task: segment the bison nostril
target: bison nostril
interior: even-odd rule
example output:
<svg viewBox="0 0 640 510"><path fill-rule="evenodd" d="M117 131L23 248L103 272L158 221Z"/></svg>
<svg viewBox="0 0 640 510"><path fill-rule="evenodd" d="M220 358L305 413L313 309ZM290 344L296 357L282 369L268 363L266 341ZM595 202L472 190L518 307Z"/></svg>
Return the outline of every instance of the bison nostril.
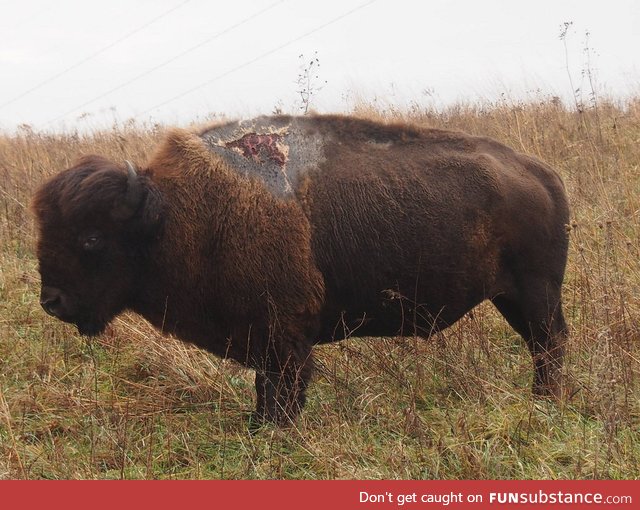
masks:
<svg viewBox="0 0 640 510"><path fill-rule="evenodd" d="M64 308L62 294L58 289L46 287L42 289L40 303L44 310L49 314L56 317L59 317L64 314Z"/></svg>

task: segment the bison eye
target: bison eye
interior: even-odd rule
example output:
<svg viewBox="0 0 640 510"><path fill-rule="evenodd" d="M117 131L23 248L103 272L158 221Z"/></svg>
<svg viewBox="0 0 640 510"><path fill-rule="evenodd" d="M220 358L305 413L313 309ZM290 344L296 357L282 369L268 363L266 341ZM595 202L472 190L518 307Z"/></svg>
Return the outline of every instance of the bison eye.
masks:
<svg viewBox="0 0 640 510"><path fill-rule="evenodd" d="M102 248L103 244L103 240L99 233L91 233L81 238L82 249L89 252L96 251Z"/></svg>

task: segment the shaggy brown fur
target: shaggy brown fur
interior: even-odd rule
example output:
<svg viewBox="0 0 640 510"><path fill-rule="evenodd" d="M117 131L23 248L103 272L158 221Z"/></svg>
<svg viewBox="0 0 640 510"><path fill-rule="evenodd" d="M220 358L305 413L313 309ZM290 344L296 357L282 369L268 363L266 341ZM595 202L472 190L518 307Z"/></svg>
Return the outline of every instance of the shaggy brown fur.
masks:
<svg viewBox="0 0 640 510"><path fill-rule="evenodd" d="M483 300L490 299L530 347L536 370L533 390L541 394L557 394L566 328L561 309L560 292L566 260L568 209L563 185L556 173L540 161L518 153L490 139L404 125L384 125L348 117L322 116L308 118L278 117L212 127L198 133L173 130L134 180L120 166L93 155L55 177L39 190L33 203L40 225L38 252L43 286L41 300L47 313L76 324L82 333L98 334L115 315L128 308L141 314L161 330L256 369L257 417L278 422L294 417L303 405L312 369L311 345L342 339L356 329L356 336L427 335L450 325ZM123 219L113 213L134 181L143 185L138 207Z"/></svg>

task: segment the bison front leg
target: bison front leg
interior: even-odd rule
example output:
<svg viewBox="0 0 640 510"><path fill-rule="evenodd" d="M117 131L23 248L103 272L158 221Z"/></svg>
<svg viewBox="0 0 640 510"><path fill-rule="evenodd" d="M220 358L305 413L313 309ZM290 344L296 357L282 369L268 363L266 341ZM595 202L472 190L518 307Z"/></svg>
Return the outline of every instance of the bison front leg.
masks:
<svg viewBox="0 0 640 510"><path fill-rule="evenodd" d="M281 346L277 348L271 345L267 354L256 369L256 377L255 382L257 397L256 411L253 418L258 423L270 421L278 425L285 425L292 422L300 412L304 405L306 398L306 389L311 377L313 364L312 359L311 344L305 341L301 344L289 347Z"/></svg>

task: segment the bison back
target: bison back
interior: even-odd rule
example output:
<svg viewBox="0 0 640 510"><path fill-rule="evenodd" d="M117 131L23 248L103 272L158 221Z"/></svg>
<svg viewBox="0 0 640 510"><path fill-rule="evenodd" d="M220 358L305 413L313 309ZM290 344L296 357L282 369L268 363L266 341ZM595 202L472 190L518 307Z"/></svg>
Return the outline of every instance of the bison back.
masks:
<svg viewBox="0 0 640 510"><path fill-rule="evenodd" d="M349 136L355 128L337 134L323 147L326 159L310 173L300 195L312 227L312 247L316 262L325 280L326 301L320 343L350 336L427 335L451 324L480 302L513 290L524 271L560 283L563 277L567 247L565 226L568 221L568 210L563 186L556 173L541 162L518 153L492 140L436 130L402 132L400 127L390 127L385 138L384 128L365 139Z"/></svg>

